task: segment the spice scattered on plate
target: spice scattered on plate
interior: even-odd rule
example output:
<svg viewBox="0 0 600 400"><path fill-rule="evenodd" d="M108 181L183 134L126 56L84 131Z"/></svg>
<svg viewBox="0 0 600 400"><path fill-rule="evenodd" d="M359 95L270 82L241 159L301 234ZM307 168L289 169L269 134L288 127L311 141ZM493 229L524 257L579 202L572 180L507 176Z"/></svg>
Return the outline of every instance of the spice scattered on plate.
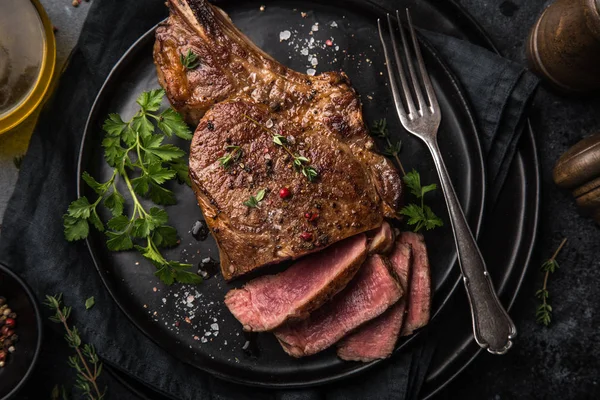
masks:
<svg viewBox="0 0 600 400"><path fill-rule="evenodd" d="M280 33L279 35L280 41L285 41L291 38L291 32L288 30L286 30L281 32Z"/></svg>
<svg viewBox="0 0 600 400"><path fill-rule="evenodd" d="M18 340L18 335L15 333L17 314L9 308L6 298L0 296L0 368L2 368L6 365L8 354L16 351L15 345Z"/></svg>

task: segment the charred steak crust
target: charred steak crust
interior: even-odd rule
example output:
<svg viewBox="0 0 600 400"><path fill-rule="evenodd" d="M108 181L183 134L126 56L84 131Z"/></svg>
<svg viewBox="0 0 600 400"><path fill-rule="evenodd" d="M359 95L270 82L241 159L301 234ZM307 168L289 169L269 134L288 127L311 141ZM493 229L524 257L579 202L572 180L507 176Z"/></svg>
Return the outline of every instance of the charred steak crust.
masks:
<svg viewBox="0 0 600 400"><path fill-rule="evenodd" d="M368 133L362 117L362 107L356 92L350 85L348 77L342 72L328 72L315 76L309 76L292 70L280 64L261 50L236 28L225 13L205 0L169 0L170 18L157 28L154 56L159 81L174 108L183 114L189 123L197 124L205 113L215 104L230 99L245 98L268 106L278 119L291 121L300 128L318 130L321 135L337 138L347 144L348 148L365 167L371 176L372 182L383 201L382 210L386 217L396 218L401 204L402 184L399 174L390 161L375 152L375 143ZM200 63L197 68L188 70L182 67L179 56L192 50L198 57Z"/></svg>
<svg viewBox="0 0 600 400"><path fill-rule="evenodd" d="M207 113L198 126L191 144L190 161L190 174L192 185L207 222L219 245L221 265L224 278L230 279L265 265L299 257L325 247L340 240L380 226L383 222L381 201L363 165L343 142L309 129L297 128L290 120L277 120L269 131L265 126L268 120L273 121L276 117L265 105L236 100L217 104ZM292 166L292 159L284 149L273 142L272 134L283 131L294 150L310 159L319 172L319 178L312 183ZM220 165L219 158L225 154L227 145L238 146L242 156L227 168ZM262 189L266 189L265 197L258 207L250 208L242 203ZM291 197L282 200L277 193L284 187L289 189ZM319 217L310 221L305 218L305 213L314 213ZM305 234L311 235L307 241Z"/></svg>
<svg viewBox="0 0 600 400"><path fill-rule="evenodd" d="M267 331L275 329L284 323L298 321L306 318L315 310L344 288L354 276L366 258L367 251L365 234L361 234L339 242L327 249L304 258L283 272L276 275L268 275L253 280L239 289L234 289L226 294L225 303L234 316L240 321L246 331Z"/></svg>

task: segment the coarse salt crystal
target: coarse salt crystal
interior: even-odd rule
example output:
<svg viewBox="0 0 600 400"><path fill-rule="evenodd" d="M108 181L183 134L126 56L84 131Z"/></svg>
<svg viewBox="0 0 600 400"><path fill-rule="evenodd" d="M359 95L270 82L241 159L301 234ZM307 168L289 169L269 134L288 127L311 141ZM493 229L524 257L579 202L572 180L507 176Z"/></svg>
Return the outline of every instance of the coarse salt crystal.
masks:
<svg viewBox="0 0 600 400"><path fill-rule="evenodd" d="M333 29L334 28L338 27L337 23L334 21L333 22L332 21L330 25Z"/></svg>
<svg viewBox="0 0 600 400"><path fill-rule="evenodd" d="M317 23L315 24L311 27L312 32L313 31L317 31L319 30L318 23Z"/></svg>
<svg viewBox="0 0 600 400"><path fill-rule="evenodd" d="M195 299L196 298L192 295L188 295L190 296L187 296L186 301L188 303L190 303L194 301Z"/></svg>
<svg viewBox="0 0 600 400"><path fill-rule="evenodd" d="M211 336L212 333L210 331L206 331L204 336L209 337L207 336Z"/></svg>
<svg viewBox="0 0 600 400"><path fill-rule="evenodd" d="M336 45L335 48L336 52L337 51L339 50L339 46Z"/></svg>
<svg viewBox="0 0 600 400"><path fill-rule="evenodd" d="M280 41L282 41L290 39L291 35L291 32L289 30L285 30L285 31L280 32L279 39L280 37Z"/></svg>
<svg viewBox="0 0 600 400"><path fill-rule="evenodd" d="M204 337L202 337L200 341L203 343L207 343L209 341Z"/></svg>
<svg viewBox="0 0 600 400"><path fill-rule="evenodd" d="M311 65L313 66L317 66L318 65L318 61L316 57L313 57L311 61Z"/></svg>
<svg viewBox="0 0 600 400"><path fill-rule="evenodd" d="M219 325L216 323L212 323L214 324L210 324L212 325L210 326L212 330L214 330L218 331L219 329Z"/></svg>
<svg viewBox="0 0 600 400"><path fill-rule="evenodd" d="M268 129L269 128L273 127L273 123L272 119L268 119L270 120L266 121L265 125Z"/></svg>
<svg viewBox="0 0 600 400"><path fill-rule="evenodd" d="M316 70L311 68L312 69L307 69L306 73L310 76L314 76L316 72Z"/></svg>
<svg viewBox="0 0 600 400"><path fill-rule="evenodd" d="M310 53L309 52L308 48L302 48L300 53L302 53L300 54L306 56Z"/></svg>

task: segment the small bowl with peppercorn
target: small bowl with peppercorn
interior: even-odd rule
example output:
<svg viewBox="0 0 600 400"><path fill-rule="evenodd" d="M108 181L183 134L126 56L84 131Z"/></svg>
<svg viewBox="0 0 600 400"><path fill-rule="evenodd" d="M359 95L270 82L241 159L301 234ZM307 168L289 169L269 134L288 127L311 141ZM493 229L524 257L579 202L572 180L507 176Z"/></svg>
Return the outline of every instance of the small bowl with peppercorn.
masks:
<svg viewBox="0 0 600 400"><path fill-rule="evenodd" d="M12 398L23 387L33 370L40 351L42 339L42 322L40 313L33 294L26 284L15 274L2 264L0 264L0 400Z"/></svg>

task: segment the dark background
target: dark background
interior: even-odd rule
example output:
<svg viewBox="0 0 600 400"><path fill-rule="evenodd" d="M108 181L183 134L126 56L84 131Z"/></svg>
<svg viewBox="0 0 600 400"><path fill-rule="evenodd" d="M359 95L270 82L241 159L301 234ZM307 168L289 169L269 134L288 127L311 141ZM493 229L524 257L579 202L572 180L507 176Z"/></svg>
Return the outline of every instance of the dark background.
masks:
<svg viewBox="0 0 600 400"><path fill-rule="evenodd" d="M600 320L596 307L600 293L600 262L596 257L600 244L600 231L592 220L579 216L570 194L556 188L552 181L552 169L556 161L565 150L587 135L600 131L600 96L579 98L559 96L542 86L538 91L532 106L531 117L540 156L542 176L541 215L536 249L530 270L511 313L519 330L519 337L511 351L507 355L500 357L483 353L452 383L438 395L436 399L600 399L600 336L598 327ZM457 0L483 26L504 56L524 64L524 42L531 27L548 2L541 0L494 1L490 0ZM541 287L543 277L538 267L545 259L549 258L564 236L569 241L558 259L561 267L549 280L550 301L554 309L553 321L548 329L535 323L535 313L538 302L533 293ZM72 8L70 0L44 0L44 4L51 13L65 13L63 19L73 20L75 24L53 22L60 28L59 35L75 36L88 5L84 3L77 9ZM38 371L29 385L36 385L36 379L43 380L44 371ZM55 351L57 356L56 362L63 362L59 349L46 349L51 353ZM52 368L52 360L43 367Z"/></svg>
<svg viewBox="0 0 600 400"><path fill-rule="evenodd" d="M500 357L482 353L462 374L436 397L440 399L600 399L600 316L598 308L600 291L600 263L598 259L600 246L600 230L592 220L579 216L570 194L558 189L552 182L552 169L556 161L564 151L584 137L600 131L600 96L584 98L560 96L541 86L534 99L531 116L540 156L542 188L539 233L532 265L511 313L519 330L519 337L511 351L507 355ZM503 55L525 64L524 43L530 29L548 2L540 0L500 1L476 0L458 0L475 18L487 32ZM549 280L550 301L554 310L553 320L548 329L535 323L535 313L538 302L533 293L541 287L543 278L538 266L552 254L564 236L569 239L558 259L561 267Z"/></svg>

